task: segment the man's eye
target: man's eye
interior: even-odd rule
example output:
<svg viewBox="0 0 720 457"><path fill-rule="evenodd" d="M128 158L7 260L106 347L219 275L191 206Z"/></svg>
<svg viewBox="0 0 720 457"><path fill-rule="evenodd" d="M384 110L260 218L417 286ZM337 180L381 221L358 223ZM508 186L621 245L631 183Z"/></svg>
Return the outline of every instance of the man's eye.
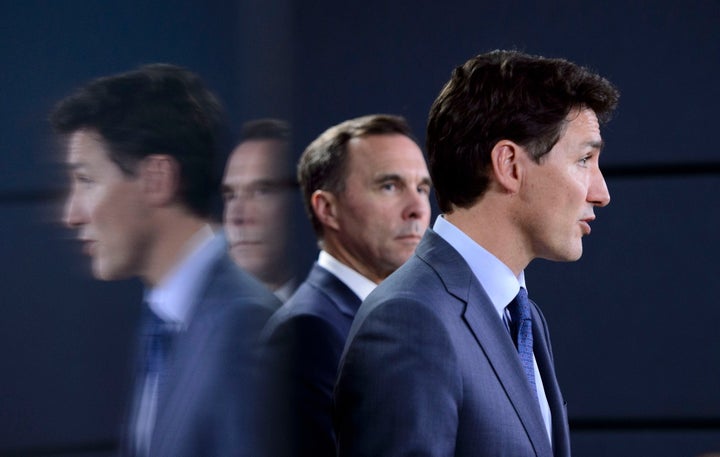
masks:
<svg viewBox="0 0 720 457"><path fill-rule="evenodd" d="M80 184L86 185L90 184L94 182L91 178L85 175L75 175L74 178L75 181Z"/></svg>
<svg viewBox="0 0 720 457"><path fill-rule="evenodd" d="M274 189L273 188L272 186L259 186L250 190L251 195L262 196L267 195L272 193Z"/></svg>

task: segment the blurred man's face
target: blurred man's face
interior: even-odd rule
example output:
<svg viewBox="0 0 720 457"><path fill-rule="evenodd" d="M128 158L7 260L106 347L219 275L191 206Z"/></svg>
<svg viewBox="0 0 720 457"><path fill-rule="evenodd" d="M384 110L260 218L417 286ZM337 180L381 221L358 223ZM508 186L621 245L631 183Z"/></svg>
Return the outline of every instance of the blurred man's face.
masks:
<svg viewBox="0 0 720 457"><path fill-rule="evenodd" d="M99 134L91 130L79 130L70 135L68 146L67 162L71 171L71 191L65 206L65 222L67 226L78 229L78 238L83 244L83 252L91 257L93 274L96 278L105 280L120 279L143 274L144 260L151 237L148 225L148 211L143 202L141 181L136 178L125 176L117 165L109 157L107 148Z"/></svg>
<svg viewBox="0 0 720 457"><path fill-rule="evenodd" d="M223 180L224 212L224 225L232 256L238 265L260 279L273 289L291 279L292 272L288 258L291 202L295 188L292 184L295 180L287 161L289 152L285 143L278 140L250 140L242 143L234 150L227 164Z"/></svg>
<svg viewBox="0 0 720 457"><path fill-rule="evenodd" d="M344 191L336 196L337 236L340 246L347 254L355 269L373 281L379 282L404 263L412 254L429 224L430 210L429 200L430 178L423 155L416 143L404 135L392 134L388 135L374 135L351 139L348 145L348 159Z"/></svg>

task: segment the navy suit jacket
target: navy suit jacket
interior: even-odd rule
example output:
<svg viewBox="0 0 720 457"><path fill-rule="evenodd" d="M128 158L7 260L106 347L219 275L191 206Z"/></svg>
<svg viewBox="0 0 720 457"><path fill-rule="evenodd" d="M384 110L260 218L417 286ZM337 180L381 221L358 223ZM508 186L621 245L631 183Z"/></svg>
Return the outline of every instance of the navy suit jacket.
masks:
<svg viewBox="0 0 720 457"><path fill-rule="evenodd" d="M273 382L273 392L265 406L272 410L268 430L272 430L270 438L274 448L267 454L275 457L286 455L297 457L334 457L336 453L335 436L332 424L332 396L339 360L354 316L361 302L358 296L333 274L316 264L296 292L269 320L262 337L265 362L270 364L270 375Z"/></svg>
<svg viewBox="0 0 720 457"><path fill-rule="evenodd" d="M545 319L533 303L534 350L552 413L552 448L546 431L537 399L525 377L517 352L509 334L481 285L459 253L429 228L412 258L374 290L360 308L353 324L340 366L335 395L339 457L397 457L401 456L566 457L570 455L569 434L566 411L554 372L549 335Z"/></svg>
<svg viewBox="0 0 720 457"><path fill-rule="evenodd" d="M169 359L164 385L158 396L156 420L151 440L149 455L153 457L222 457L239 456L256 457L258 453L254 417L257 413L258 339L262 328L274 310L279 306L278 299L260 283L235 265L229 256L221 237L213 241L217 256L205 276L198 302L194 306L187 329L175 336ZM136 403L141 393L136 389ZM130 428L136 419L131 416Z"/></svg>

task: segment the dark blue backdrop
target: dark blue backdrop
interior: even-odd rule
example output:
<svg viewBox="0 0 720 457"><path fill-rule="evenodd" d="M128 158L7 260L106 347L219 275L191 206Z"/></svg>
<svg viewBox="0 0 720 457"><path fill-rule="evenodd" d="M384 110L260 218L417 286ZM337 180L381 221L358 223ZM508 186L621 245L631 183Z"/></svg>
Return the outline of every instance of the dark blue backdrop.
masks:
<svg viewBox="0 0 720 457"><path fill-rule="evenodd" d="M377 111L406 115L421 141L428 108L454 67L476 53L497 48L514 48L537 54L564 57L600 71L622 90L620 110L603 134L607 144L602 159L612 197L612 205L599 211L582 260L573 264L533 263L527 271L528 287L550 322L558 371L572 421L575 456L692 456L720 447L720 336L716 330L720 309L713 299L720 245L715 238L720 214L713 200L720 186L720 152L714 137L720 94L717 78L720 62L720 5L717 1L587 2L377 1L339 3L326 0L157 1L5 0L0 18L0 94L0 195L1 283L0 359L4 367L0 382L0 455L104 456L112 452L124 398L126 361L139 306L140 287L137 282L101 283L92 280L67 231L56 224L65 180L45 117L55 101L90 78L157 61L183 64L200 74L225 102L232 127L256 116L285 116L295 124L298 151L325 128L346 118ZM300 235L311 256L315 245Z"/></svg>

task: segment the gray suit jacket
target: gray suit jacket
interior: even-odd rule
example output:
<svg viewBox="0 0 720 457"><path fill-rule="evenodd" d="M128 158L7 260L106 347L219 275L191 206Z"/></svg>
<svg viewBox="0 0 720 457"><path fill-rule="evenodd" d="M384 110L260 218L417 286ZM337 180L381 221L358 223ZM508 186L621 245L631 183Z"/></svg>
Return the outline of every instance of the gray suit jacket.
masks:
<svg viewBox="0 0 720 457"><path fill-rule="evenodd" d="M533 330L536 356L553 417L553 446L549 441L535 394L526 381L520 361L510 336L482 287L458 252L429 228L412 258L377 288L363 303L353 324L341 362L335 393L335 419L341 457L457 456L510 457L566 457L570 455L569 434L566 411L555 376L547 326L538 308L533 304Z"/></svg>
<svg viewBox="0 0 720 457"><path fill-rule="evenodd" d="M156 420L151 440L149 455L153 457L207 457L258 456L254 420L257 410L257 342L261 329L279 302L262 284L238 268L228 255L222 239L218 237L213 243L217 253L211 267L205 276L199 300L194 307L187 329L176 336L173 343L164 386L159 393ZM136 419L131 417L130 424Z"/></svg>

